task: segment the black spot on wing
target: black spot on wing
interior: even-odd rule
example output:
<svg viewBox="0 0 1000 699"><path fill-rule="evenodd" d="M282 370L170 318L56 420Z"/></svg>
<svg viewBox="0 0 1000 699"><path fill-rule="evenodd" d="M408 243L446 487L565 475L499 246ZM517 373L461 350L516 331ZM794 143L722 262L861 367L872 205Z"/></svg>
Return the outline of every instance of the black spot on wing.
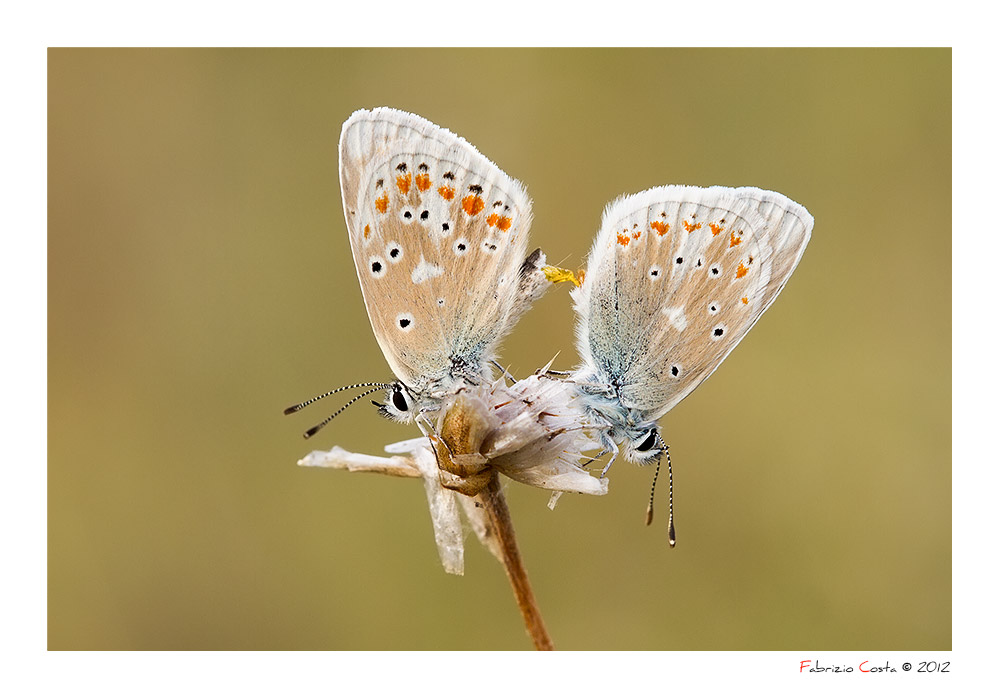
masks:
<svg viewBox="0 0 1000 699"><path fill-rule="evenodd" d="M531 252L522 264L519 270L519 278L525 278L538 269L538 263L543 256L542 249L538 248Z"/></svg>

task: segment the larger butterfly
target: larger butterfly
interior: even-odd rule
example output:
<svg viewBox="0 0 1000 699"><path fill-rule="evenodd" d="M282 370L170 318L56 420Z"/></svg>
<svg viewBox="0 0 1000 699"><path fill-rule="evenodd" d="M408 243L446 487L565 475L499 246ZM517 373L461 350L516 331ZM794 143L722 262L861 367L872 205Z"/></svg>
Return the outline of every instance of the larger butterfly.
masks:
<svg viewBox="0 0 1000 699"><path fill-rule="evenodd" d="M383 415L405 422L439 407L441 398L462 386L488 380L498 344L531 302L547 289L541 250L525 255L532 208L524 185L514 180L462 138L418 116L390 108L357 111L344 123L339 144L341 188L352 253L368 315L377 341L397 381L348 387L373 386L372 391L387 388L386 404L378 404ZM290 413L312 402L308 401L285 411ZM308 437L331 418L307 432Z"/></svg>
<svg viewBox="0 0 1000 699"><path fill-rule="evenodd" d="M813 226L813 217L801 206L780 194L753 188L663 186L617 199L605 208L601 228L590 252L582 285L572 292L578 317L577 343L582 362L571 378L580 391L606 451L613 452L612 462L623 443L625 455L630 461L645 462L659 456L665 449L656 422L713 373L776 298L801 258Z"/></svg>

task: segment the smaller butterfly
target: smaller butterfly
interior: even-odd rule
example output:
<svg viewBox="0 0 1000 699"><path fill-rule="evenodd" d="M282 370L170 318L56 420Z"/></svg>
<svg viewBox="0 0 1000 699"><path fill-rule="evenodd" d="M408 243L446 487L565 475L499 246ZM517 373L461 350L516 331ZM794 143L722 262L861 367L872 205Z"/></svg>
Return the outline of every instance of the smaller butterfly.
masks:
<svg viewBox="0 0 1000 699"><path fill-rule="evenodd" d="M406 422L439 409L443 398L461 387L489 382L498 344L520 316L550 285L542 269L546 260L540 249L526 255L532 205L523 184L514 180L462 138L414 114L388 108L357 111L344 123L339 144L341 189L352 253L368 315L377 341L397 381L386 383L366 383L340 388L286 409L286 415L338 391L360 388L369 389L305 434L311 436L355 401L378 390L386 390L386 403L375 403L383 416Z"/></svg>
<svg viewBox="0 0 1000 699"><path fill-rule="evenodd" d="M617 199L606 207L600 230L590 252L582 284L571 292L578 317L577 346L583 363L569 379L578 387L590 420L599 425L598 436L606 452L613 453L605 472L623 447L627 460L645 463L667 452L656 422L714 372L776 298L800 260L813 228L813 218L805 209L783 195L754 188L663 186ZM675 542L672 511L669 524L671 545ZM652 497L646 520L652 515Z"/></svg>

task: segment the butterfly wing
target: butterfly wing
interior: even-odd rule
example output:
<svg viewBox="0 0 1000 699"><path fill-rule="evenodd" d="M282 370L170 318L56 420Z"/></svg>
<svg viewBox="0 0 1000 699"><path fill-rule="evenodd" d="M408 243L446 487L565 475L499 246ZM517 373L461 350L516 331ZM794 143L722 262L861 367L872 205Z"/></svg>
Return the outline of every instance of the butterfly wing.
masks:
<svg viewBox="0 0 1000 699"><path fill-rule="evenodd" d="M800 259L812 229L813 219L804 208L779 194L751 188L665 186L621 198L606 207L601 228L590 253L584 283L574 294L578 320L578 348L585 365L601 380L616 387L623 406L639 412L645 420L655 420L667 412L709 376L741 340L782 289Z"/></svg>
<svg viewBox="0 0 1000 699"><path fill-rule="evenodd" d="M459 377L481 376L499 341L524 309L522 269L531 217L530 201L523 185L505 174L464 139L416 115L387 108L357 111L344 123L340 143L340 178L352 252L368 314L377 340L395 376L418 392L444 390Z"/></svg>

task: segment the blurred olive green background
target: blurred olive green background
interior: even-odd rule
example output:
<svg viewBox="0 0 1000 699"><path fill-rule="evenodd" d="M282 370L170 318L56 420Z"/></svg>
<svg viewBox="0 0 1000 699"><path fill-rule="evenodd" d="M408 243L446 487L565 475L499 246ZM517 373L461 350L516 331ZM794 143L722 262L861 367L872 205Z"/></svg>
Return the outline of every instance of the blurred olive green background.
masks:
<svg viewBox="0 0 1000 699"><path fill-rule="evenodd" d="M673 551L665 543L665 488L653 527L642 526L652 471L621 462L613 466L608 497L568 496L550 513L546 493L513 483L507 490L528 571L551 634L560 649L951 649L951 51L942 50L53 50L49 54L49 644L52 649L529 649L504 572L469 534L464 578L447 576L439 564L421 482L298 467L295 461L310 450L338 445L371 454L418 431L380 419L365 401L306 443L300 433L342 404L337 397L295 417L282 417L283 407L337 385L392 377L371 333L350 256L338 183L337 145L341 124L356 108L388 105L415 112L462 135L527 187L535 202L532 238L556 264L580 266L607 202L617 195L667 183L749 185L780 191L806 206L816 218L813 239L783 295L716 374L662 420L674 462L679 543ZM520 376L556 354L563 369L576 362L569 291L561 286L542 299L506 340L501 358Z"/></svg>

